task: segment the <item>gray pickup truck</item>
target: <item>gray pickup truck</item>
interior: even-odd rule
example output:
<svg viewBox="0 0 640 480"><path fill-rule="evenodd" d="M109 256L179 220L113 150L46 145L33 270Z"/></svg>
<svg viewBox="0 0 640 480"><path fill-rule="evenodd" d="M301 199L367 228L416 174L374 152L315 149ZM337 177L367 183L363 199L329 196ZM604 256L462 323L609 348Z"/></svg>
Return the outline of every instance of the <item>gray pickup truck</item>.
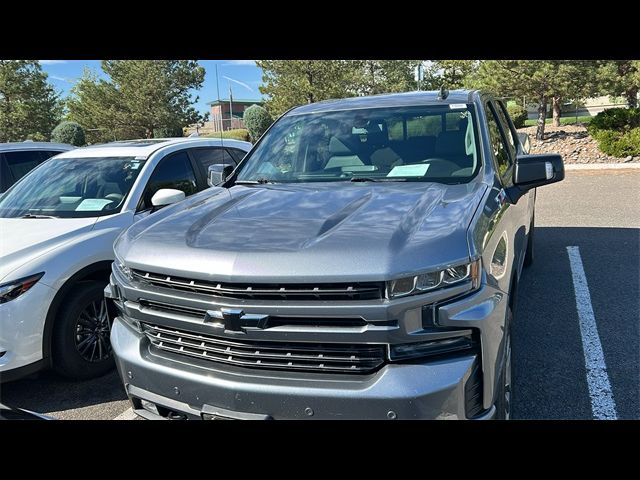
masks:
<svg viewBox="0 0 640 480"><path fill-rule="evenodd" d="M560 155L528 155L527 143L517 134L503 103L480 91L440 91L351 98L295 107L276 121L235 169L220 165L209 166L209 182L216 185L131 226L114 244L116 259L105 295L118 307L110 336L117 365L135 412L147 418L209 419L509 419L511 406L511 326L521 268L533 261L535 188L564 179L564 167Z"/></svg>

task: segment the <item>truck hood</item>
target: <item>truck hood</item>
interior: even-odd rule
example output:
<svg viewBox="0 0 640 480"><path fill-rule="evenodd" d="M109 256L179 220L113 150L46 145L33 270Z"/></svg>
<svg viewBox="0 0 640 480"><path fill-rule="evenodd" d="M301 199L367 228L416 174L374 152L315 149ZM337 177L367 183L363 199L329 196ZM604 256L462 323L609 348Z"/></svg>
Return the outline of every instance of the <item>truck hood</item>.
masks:
<svg viewBox="0 0 640 480"><path fill-rule="evenodd" d="M83 232L91 230L97 218L72 218L38 219L0 218L0 282L11 272L30 261L69 241L75 236Z"/></svg>
<svg viewBox="0 0 640 480"><path fill-rule="evenodd" d="M407 182L390 184L378 183L283 184L248 186L236 186L228 190L215 189L203 200L175 205L170 212L128 230L116 247L117 253L129 267L170 275L228 282L302 282L379 281L469 259L467 227L487 186L476 182L458 185Z"/></svg>

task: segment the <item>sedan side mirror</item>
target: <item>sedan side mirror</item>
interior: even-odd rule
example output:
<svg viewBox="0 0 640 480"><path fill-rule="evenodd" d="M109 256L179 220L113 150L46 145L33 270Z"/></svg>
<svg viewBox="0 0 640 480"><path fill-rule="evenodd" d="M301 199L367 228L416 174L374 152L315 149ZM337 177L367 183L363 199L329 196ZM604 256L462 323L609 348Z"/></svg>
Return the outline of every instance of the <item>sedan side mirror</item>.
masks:
<svg viewBox="0 0 640 480"><path fill-rule="evenodd" d="M183 191L175 189L159 189L153 196L151 200L152 205L154 209L168 205L173 204L185 199L185 194Z"/></svg>
<svg viewBox="0 0 640 480"><path fill-rule="evenodd" d="M533 154L531 155L518 155L516 159L513 178L514 186L509 188L507 193L512 203L516 203L518 199L528 191L534 188L558 182L564 179L564 165L561 155L557 154Z"/></svg>
<svg viewBox="0 0 640 480"><path fill-rule="evenodd" d="M210 187L218 185L224 182L234 170L234 167L230 165L220 164L213 164L208 167L207 178L207 182Z"/></svg>

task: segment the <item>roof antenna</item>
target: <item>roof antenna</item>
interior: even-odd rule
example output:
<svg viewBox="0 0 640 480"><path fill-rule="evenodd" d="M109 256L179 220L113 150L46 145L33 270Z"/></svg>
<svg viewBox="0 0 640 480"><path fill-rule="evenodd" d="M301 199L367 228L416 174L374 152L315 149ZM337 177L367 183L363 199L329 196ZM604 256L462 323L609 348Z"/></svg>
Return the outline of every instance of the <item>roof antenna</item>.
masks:
<svg viewBox="0 0 640 480"><path fill-rule="evenodd" d="M449 93L449 90L444 86L446 85L442 84L438 95L438 99L443 100L444 100L448 97Z"/></svg>
<svg viewBox="0 0 640 480"><path fill-rule="evenodd" d="M223 138L223 126L222 103L220 97L219 83L218 74L218 65L216 62L215 66L216 80L217 95L218 99L218 103L220 107L220 136L221 146L224 147Z"/></svg>

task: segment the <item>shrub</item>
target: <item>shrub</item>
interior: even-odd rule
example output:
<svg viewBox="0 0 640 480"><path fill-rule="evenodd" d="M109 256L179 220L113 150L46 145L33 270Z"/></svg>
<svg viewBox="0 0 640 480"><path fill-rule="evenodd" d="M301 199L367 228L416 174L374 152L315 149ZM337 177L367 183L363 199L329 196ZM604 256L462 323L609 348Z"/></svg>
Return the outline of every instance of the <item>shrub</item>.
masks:
<svg viewBox="0 0 640 480"><path fill-rule="evenodd" d="M231 129L233 130L222 131L222 138L226 138L239 140L246 141L250 141L249 137L249 133L247 129ZM215 133L211 133L201 136L208 138L220 138L221 136L220 131Z"/></svg>
<svg viewBox="0 0 640 480"><path fill-rule="evenodd" d="M592 133L598 130L609 130L622 131L640 127L640 108L614 108L605 110L597 114L591 121L589 127L589 132Z"/></svg>
<svg viewBox="0 0 640 480"><path fill-rule="evenodd" d="M257 105L252 105L244 111L244 122L250 136L252 142L257 141L260 137L269 127L273 122L272 118L264 107Z"/></svg>
<svg viewBox="0 0 640 480"><path fill-rule="evenodd" d="M164 138L183 137L183 131L182 127L176 126L169 127L165 127L155 128L153 132L155 138Z"/></svg>
<svg viewBox="0 0 640 480"><path fill-rule="evenodd" d="M82 146L86 144L85 132L82 126L76 122L68 121L64 121L57 125L52 132L52 141L55 142L69 144L76 146Z"/></svg>
<svg viewBox="0 0 640 480"><path fill-rule="evenodd" d="M640 155L640 128L634 128L628 131L600 130L592 131L592 136L597 140L599 149L604 153L608 155L618 157L635 156Z"/></svg>
<svg viewBox="0 0 640 480"><path fill-rule="evenodd" d="M507 106L508 112L516 128L521 128L525 126L525 123L528 118L528 114L525 108L519 105L515 104L511 104Z"/></svg>

